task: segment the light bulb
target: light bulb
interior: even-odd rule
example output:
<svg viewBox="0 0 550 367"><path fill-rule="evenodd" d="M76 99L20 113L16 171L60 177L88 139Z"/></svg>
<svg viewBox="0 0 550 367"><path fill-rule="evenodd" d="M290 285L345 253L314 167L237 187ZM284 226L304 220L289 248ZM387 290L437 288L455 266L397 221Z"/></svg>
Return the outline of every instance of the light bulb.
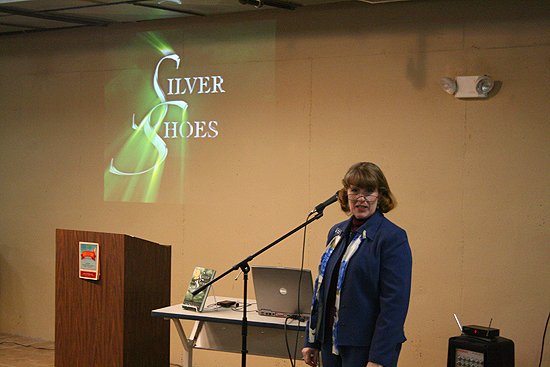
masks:
<svg viewBox="0 0 550 367"><path fill-rule="evenodd" d="M443 77L445 78L440 79L439 83L442 88L449 94L454 94L456 90L456 84L454 80L448 77Z"/></svg>
<svg viewBox="0 0 550 367"><path fill-rule="evenodd" d="M481 76L477 81L476 86L476 90L479 94L483 94L485 95L491 91L494 85L493 81L490 77L486 76Z"/></svg>

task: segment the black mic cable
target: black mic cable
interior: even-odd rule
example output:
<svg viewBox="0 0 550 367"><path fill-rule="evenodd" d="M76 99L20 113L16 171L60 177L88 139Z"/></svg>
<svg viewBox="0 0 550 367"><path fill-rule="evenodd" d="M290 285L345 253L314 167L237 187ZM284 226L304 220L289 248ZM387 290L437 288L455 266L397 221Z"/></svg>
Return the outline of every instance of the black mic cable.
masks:
<svg viewBox="0 0 550 367"><path fill-rule="evenodd" d="M302 278L303 274L305 254L305 249L307 230L307 224L304 228L302 245L302 249L300 271L299 281L298 288L298 300L297 305L298 309L298 313L296 318L298 322L296 334L296 338L294 348L294 357L293 357L290 349L289 342L287 334L286 327L287 322L290 317L286 318L285 323L285 339L287 351L291 365L291 367L296 367L296 356L298 349L298 344L300 332L300 323L304 320L300 312L301 308L300 299ZM315 211L313 211L307 215L306 221L308 221ZM307 328L305 331L305 336L307 339Z"/></svg>

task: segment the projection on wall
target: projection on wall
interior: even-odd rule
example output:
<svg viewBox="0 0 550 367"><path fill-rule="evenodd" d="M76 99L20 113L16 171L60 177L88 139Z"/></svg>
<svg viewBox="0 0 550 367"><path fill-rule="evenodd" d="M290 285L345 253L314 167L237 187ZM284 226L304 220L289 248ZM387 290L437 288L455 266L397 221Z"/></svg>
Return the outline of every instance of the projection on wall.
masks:
<svg viewBox="0 0 550 367"><path fill-rule="evenodd" d="M263 133L266 115L275 116L274 101L275 82L276 24L274 20L241 22L233 24L203 24L190 28L137 34L133 43L127 45L121 50L112 50L108 57L111 64L106 68L104 102L105 110L104 201L183 204L185 184L189 182L188 165L193 164L193 173L215 170L211 161L222 155L226 160L233 154L244 154L237 147L242 140L255 139L254 134ZM248 121L255 121L254 129L239 130ZM253 96L252 103L242 96Z"/></svg>
<svg viewBox="0 0 550 367"><path fill-rule="evenodd" d="M127 115L118 117L126 121L127 126L106 151L107 167L104 176L104 199L108 201L157 202L164 182L170 181L163 186L168 193L166 201L181 203L186 145L189 139L208 139L218 137L218 122L214 120L188 120L189 105L184 98L193 95L225 93L223 76L219 75L186 76L180 56L153 34L147 34L147 39L156 46L159 56L158 60L152 60L150 74L142 70L126 70L117 75L106 89L106 103L124 94L133 100L121 103L130 104L135 110ZM117 118L117 113L108 116ZM129 107L124 105L123 111ZM109 120L110 125L115 122Z"/></svg>

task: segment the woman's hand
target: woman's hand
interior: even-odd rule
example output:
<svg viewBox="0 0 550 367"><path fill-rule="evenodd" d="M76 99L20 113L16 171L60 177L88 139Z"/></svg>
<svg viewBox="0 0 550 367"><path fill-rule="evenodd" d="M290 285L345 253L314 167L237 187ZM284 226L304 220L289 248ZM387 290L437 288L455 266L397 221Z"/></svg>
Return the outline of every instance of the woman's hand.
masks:
<svg viewBox="0 0 550 367"><path fill-rule="evenodd" d="M367 367L384 367L381 365L376 363L370 362L367 365Z"/></svg>
<svg viewBox="0 0 550 367"><path fill-rule="evenodd" d="M306 364L312 366L317 366L319 363L319 350L313 348L307 347L302 349L303 359Z"/></svg>

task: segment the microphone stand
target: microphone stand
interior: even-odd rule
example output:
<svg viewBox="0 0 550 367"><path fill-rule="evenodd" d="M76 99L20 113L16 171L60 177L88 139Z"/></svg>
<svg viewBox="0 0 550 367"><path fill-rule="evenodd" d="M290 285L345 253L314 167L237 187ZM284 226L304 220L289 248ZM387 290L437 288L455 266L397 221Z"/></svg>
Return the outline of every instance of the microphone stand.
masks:
<svg viewBox="0 0 550 367"><path fill-rule="evenodd" d="M317 213L316 215L271 243L255 253L249 256L209 282L191 292L194 296L204 290L209 286L227 275L233 271L240 269L243 274L244 287L243 294L243 302L242 331L242 347L241 351L242 359L242 367L246 367L246 357L248 352L247 347L248 322L247 321L247 294L248 274L250 270L249 262L259 255L266 251L288 237L314 221L320 219L323 215L323 209L312 211Z"/></svg>

